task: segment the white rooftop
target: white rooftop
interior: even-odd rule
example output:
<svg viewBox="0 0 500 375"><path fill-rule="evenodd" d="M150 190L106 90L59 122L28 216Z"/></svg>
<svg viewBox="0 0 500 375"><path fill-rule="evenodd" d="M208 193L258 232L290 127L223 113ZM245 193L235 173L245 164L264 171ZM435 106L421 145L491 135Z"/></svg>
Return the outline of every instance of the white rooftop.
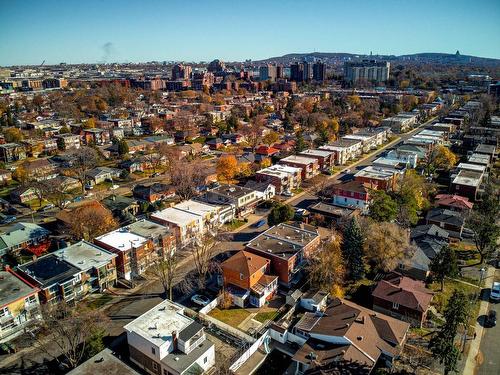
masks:
<svg viewBox="0 0 500 375"><path fill-rule="evenodd" d="M325 150L313 149L309 149L301 152L301 154L317 156L322 157L327 157L331 155L332 153L331 151Z"/></svg>
<svg viewBox="0 0 500 375"><path fill-rule="evenodd" d="M391 169L387 169L382 167L371 166L367 166L355 174L355 177L361 177L377 179L384 179L384 180L392 177L395 173L395 171Z"/></svg>
<svg viewBox="0 0 500 375"><path fill-rule="evenodd" d="M368 140L372 138L373 138L373 134L372 136L368 135L356 134L349 134L351 135L346 135L341 138L345 139L360 140Z"/></svg>
<svg viewBox="0 0 500 375"><path fill-rule="evenodd" d="M204 216L209 215L213 213L217 213L220 208L219 206L211 205L204 203L192 200L188 200L177 204L173 208L197 215Z"/></svg>
<svg viewBox="0 0 500 375"><path fill-rule="evenodd" d="M469 186L477 187L480 185L481 181L482 174L464 170L463 170L459 172L459 174L453 179L453 184Z"/></svg>
<svg viewBox="0 0 500 375"><path fill-rule="evenodd" d="M285 165L277 164L258 171L258 173L272 175L276 175L284 177L290 174L300 174L301 172L301 168L293 167Z"/></svg>
<svg viewBox="0 0 500 375"><path fill-rule="evenodd" d="M313 158L309 158L304 156L294 155L292 155L279 160L285 162L289 162L301 164L313 164L317 163L317 159Z"/></svg>
<svg viewBox="0 0 500 375"><path fill-rule="evenodd" d="M108 233L97 238L97 240L110 246L118 250L122 251L126 251L130 250L133 246L135 248L140 246L147 242L147 238L132 233L125 227Z"/></svg>
<svg viewBox="0 0 500 375"><path fill-rule="evenodd" d="M196 214L177 209L171 207L160 211L155 212L150 216L153 218L157 218L161 220L175 224L179 226L185 226L190 224L196 221L200 221L200 216Z"/></svg>
<svg viewBox="0 0 500 375"><path fill-rule="evenodd" d="M86 241L83 240L53 253L55 255L82 270L85 270L93 267L98 268L108 264L113 258L117 257L117 255Z"/></svg>
<svg viewBox="0 0 500 375"><path fill-rule="evenodd" d="M468 163L459 163L457 167L460 170L467 170L479 172L484 172L486 169L486 167L481 165Z"/></svg>
<svg viewBox="0 0 500 375"><path fill-rule="evenodd" d="M169 300L165 300L123 327L128 332L133 332L159 347L168 342L169 346L172 341L172 334L174 331L178 334L194 321L192 319L184 315L184 308Z"/></svg>

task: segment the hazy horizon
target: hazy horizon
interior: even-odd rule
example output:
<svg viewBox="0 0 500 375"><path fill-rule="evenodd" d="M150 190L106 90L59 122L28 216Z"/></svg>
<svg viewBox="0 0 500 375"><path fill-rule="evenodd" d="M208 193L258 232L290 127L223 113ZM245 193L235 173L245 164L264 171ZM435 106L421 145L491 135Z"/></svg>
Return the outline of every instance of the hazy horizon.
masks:
<svg viewBox="0 0 500 375"><path fill-rule="evenodd" d="M377 2L355 0L348 2L320 0L312 2L289 0L270 2L259 0L251 2L222 0L190 2L176 0L166 1L98 0L61 2L54 0L37 1L29 0L20 2L0 0L0 4L6 15L0 37L0 66L22 65L57 64L63 62L70 64L91 63L166 61L210 61L216 58L226 61L260 60L303 51L362 54L401 55L420 53L454 53L457 49L463 55L500 59L500 1L484 0L473 2L463 0L417 1L381 0Z"/></svg>

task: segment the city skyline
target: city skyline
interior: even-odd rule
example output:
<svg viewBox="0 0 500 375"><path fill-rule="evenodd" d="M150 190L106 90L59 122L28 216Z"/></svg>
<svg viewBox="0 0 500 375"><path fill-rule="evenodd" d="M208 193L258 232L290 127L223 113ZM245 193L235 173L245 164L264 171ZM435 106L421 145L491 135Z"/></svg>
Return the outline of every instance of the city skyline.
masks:
<svg viewBox="0 0 500 375"><path fill-rule="evenodd" d="M69 63L137 62L156 61L208 61L217 58L227 61L261 60L290 53L329 52L341 52L357 54L401 55L427 52L453 53L458 49L461 54L500 59L500 26L497 20L500 13L500 2L484 0L473 4L465 1L409 2L402 3L390 0L373 3L358 0L350 3L317 1L304 8L298 1L284 1L269 4L261 1L252 2L204 1L191 5L178 1L161 2L109 1L92 0L83 4L71 1L62 6L56 1L33 2L29 1L19 3L2 1L2 7L9 16L4 23L4 31L0 37L0 65L36 65L45 60L46 64Z"/></svg>

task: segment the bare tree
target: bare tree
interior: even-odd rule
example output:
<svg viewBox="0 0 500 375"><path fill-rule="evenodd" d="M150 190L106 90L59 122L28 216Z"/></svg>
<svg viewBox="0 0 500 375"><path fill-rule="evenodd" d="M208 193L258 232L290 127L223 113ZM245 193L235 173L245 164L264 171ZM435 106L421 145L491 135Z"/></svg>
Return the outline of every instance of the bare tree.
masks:
<svg viewBox="0 0 500 375"><path fill-rule="evenodd" d="M72 164L70 168L67 168L67 173L73 176L78 179L81 185L83 194L85 191L85 184L87 177L88 172L96 166L99 160L99 156L96 150L90 147L83 147L79 149L74 151L70 155L72 159Z"/></svg>
<svg viewBox="0 0 500 375"><path fill-rule="evenodd" d="M173 286L177 283L181 281L181 279L178 267L179 265L179 257L176 252L166 252L164 257L160 258L154 262L150 269L151 273L158 278L163 287L165 296L172 300L173 295Z"/></svg>
<svg viewBox="0 0 500 375"><path fill-rule="evenodd" d="M196 187L204 184L207 176L206 167L203 163L189 162L191 163L175 163L171 171L171 182L173 186L175 186L177 195L183 200L191 199L196 193Z"/></svg>
<svg viewBox="0 0 500 375"><path fill-rule="evenodd" d="M89 309L82 305L77 308L70 306L63 302L56 304L47 304L42 307L42 318L39 323L40 332L35 339L35 346L58 362L59 364L71 369L76 367L84 358L89 346L89 341L97 334L102 332L108 320L104 314L98 311Z"/></svg>
<svg viewBox="0 0 500 375"><path fill-rule="evenodd" d="M218 240L217 235L210 232L206 233L195 238L195 239L189 246L189 250L192 256L198 276L198 284L201 289L204 286L206 277L209 273L211 269L212 265L212 259L216 252L216 248L219 243L219 238Z"/></svg>

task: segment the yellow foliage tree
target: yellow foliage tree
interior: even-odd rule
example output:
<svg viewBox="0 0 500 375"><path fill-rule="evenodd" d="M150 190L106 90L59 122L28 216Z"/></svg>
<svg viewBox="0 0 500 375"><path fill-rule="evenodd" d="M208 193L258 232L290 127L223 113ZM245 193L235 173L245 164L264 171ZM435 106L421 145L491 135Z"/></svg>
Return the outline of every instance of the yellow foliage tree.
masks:
<svg viewBox="0 0 500 375"><path fill-rule="evenodd" d="M86 129L91 129L96 127L96 122L94 118L90 118L84 122L83 123L83 128Z"/></svg>
<svg viewBox="0 0 500 375"><path fill-rule="evenodd" d="M359 96L357 95L349 95L347 99L348 103L354 108L358 107L361 103L361 100Z"/></svg>
<svg viewBox="0 0 500 375"><path fill-rule="evenodd" d="M217 161L216 169L218 180L228 183L232 180L238 171L238 163L236 157L233 155L222 155Z"/></svg>
<svg viewBox="0 0 500 375"><path fill-rule="evenodd" d="M262 140L263 143L269 146L271 146L279 140L279 136L277 132L271 131L264 136Z"/></svg>

